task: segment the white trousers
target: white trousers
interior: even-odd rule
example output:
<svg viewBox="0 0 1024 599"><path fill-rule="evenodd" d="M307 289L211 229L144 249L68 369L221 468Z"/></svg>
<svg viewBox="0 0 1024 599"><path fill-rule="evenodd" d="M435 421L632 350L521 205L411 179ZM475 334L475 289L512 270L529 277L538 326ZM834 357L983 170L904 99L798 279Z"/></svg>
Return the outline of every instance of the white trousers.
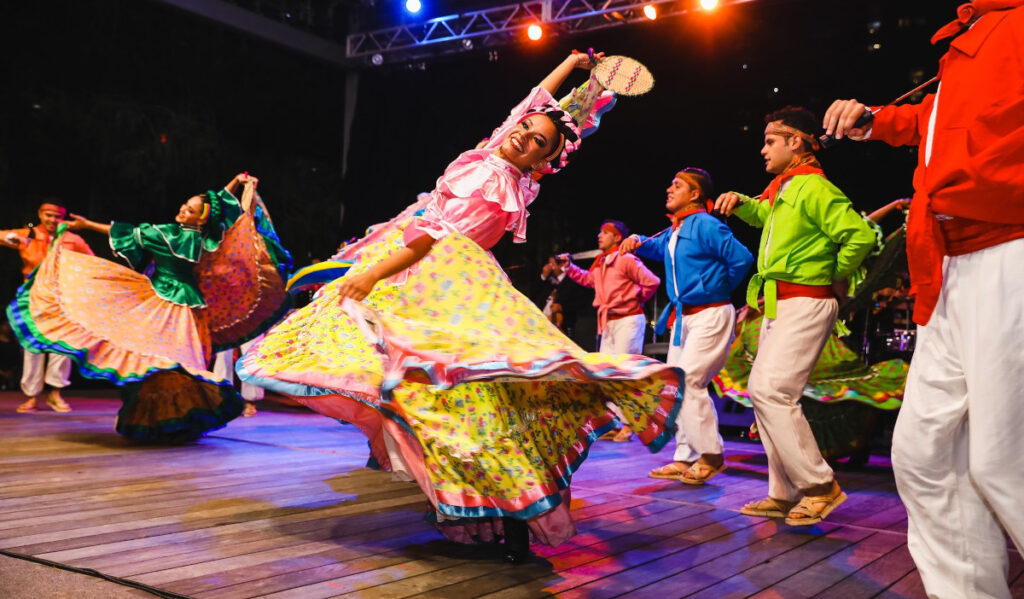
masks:
<svg viewBox="0 0 1024 599"><path fill-rule="evenodd" d="M602 334L600 346L598 351L602 353L623 354L621 353L639 355L643 350L646 322L645 315L639 314L608 321Z"/></svg>
<svg viewBox="0 0 1024 599"><path fill-rule="evenodd" d="M234 367L235 363L234 358L234 349L219 352L216 354L213 369L214 374L227 380L233 383L235 374ZM242 382L241 387L240 394L243 399L247 401L256 401L264 399L264 388ZM262 338L262 335L239 346L239 351L243 356L252 344Z"/></svg>
<svg viewBox="0 0 1024 599"><path fill-rule="evenodd" d="M903 403L894 432L892 458L898 490L908 512L908 545L929 597L1010 598L1007 582L1008 562L1005 530L1019 550L1024 550L1024 409L1021 399L1024 375L1024 238L965 255L947 258L941 296L927 326L920 327Z"/></svg>
<svg viewBox="0 0 1024 599"><path fill-rule="evenodd" d="M803 495L801 490L833 481L833 472L823 458L799 403L809 376L834 326L838 305L836 300L799 297L777 301L777 319L763 319L758 350L749 379L748 389L769 466L769 497L792 502L798 501Z"/></svg>
<svg viewBox="0 0 1024 599"><path fill-rule="evenodd" d="M647 321L645 315L639 314L608 321L602 334L599 349L599 353L622 354L631 354L638 355L642 354ZM626 424L624 416L618 406L611 402L607 402L607 407L617 417L621 423Z"/></svg>
<svg viewBox="0 0 1024 599"><path fill-rule="evenodd" d="M688 316L684 316L674 324L670 340L675 339L676 328L681 329L681 346L670 345L666 363L681 368L685 374L684 400L676 420L677 428L674 461L694 462L703 454L723 454L723 441L719 433L717 415L707 387L711 380L724 368L735 333L736 310L731 304L709 308Z"/></svg>
<svg viewBox="0 0 1024 599"><path fill-rule="evenodd" d="M34 353L23 350L23 371L21 381L21 389L26 396L35 397L42 393L45 384L56 389L65 388L69 383L69 377L72 366L72 360L64 355L49 353Z"/></svg>

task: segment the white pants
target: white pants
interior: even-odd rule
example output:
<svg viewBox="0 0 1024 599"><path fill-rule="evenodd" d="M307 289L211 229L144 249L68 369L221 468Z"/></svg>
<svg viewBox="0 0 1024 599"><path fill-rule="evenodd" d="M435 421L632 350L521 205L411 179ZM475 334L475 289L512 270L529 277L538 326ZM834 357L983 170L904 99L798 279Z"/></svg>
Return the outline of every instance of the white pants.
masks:
<svg viewBox="0 0 1024 599"><path fill-rule="evenodd" d="M64 355L49 353L34 353L23 350L23 370L21 382L21 389L26 396L35 397L42 393L45 384L55 389L65 388L69 383L69 377L72 366L72 360Z"/></svg>
<svg viewBox="0 0 1024 599"><path fill-rule="evenodd" d="M647 321L645 315L640 314L607 321L602 335L599 349L599 353L622 354L631 354L638 355L642 354ZM626 424L624 416L618 406L611 402L607 402L607 407L618 418L621 423Z"/></svg>
<svg viewBox="0 0 1024 599"><path fill-rule="evenodd" d="M908 545L929 597L1010 598L1007 582L1008 560L1004 530L1019 549L1024 551L1024 405L1021 401L1024 373L1024 238L972 253L947 259L941 296L927 326L920 327L903 403L894 432L892 458L898 490L908 512Z"/></svg>
<svg viewBox="0 0 1024 599"><path fill-rule="evenodd" d="M798 501L803 495L801 490L833 481L833 472L823 458L799 403L809 376L834 326L838 305L836 300L799 297L777 301L777 319L763 319L758 350L749 379L748 390L769 465L769 497L792 502Z"/></svg>
<svg viewBox="0 0 1024 599"><path fill-rule="evenodd" d="M643 350L646 322L646 318L644 314L639 314L608 321L602 334L599 352L603 353L640 355Z"/></svg>
<svg viewBox="0 0 1024 599"><path fill-rule="evenodd" d="M227 380L233 383L234 379L234 349L218 352L216 355L213 370L214 374ZM243 399L247 401L255 401L264 399L264 388L242 382L240 394ZM253 343L262 338L262 335L239 346L239 351L243 355Z"/></svg>
<svg viewBox="0 0 1024 599"><path fill-rule="evenodd" d="M675 339L676 329L681 329L681 346L670 345L666 363L681 368L685 374L684 400L676 420L677 428L674 461L694 462L703 454L723 454L723 441L719 433L717 415L707 387L710 382L724 368L734 336L736 311L732 304L705 309L693 315L684 316L674 324L670 340Z"/></svg>

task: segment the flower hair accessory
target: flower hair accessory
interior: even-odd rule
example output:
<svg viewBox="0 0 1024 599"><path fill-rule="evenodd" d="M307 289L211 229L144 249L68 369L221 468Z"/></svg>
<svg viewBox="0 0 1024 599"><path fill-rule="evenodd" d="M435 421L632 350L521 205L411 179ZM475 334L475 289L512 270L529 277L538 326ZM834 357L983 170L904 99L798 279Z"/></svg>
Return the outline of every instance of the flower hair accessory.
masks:
<svg viewBox="0 0 1024 599"><path fill-rule="evenodd" d="M581 132L579 127L570 115L557 107L545 107L531 114L542 115L551 120L560 136L560 143L546 158L548 165L538 170L544 174L551 174L565 167L568 163L568 155L579 148L581 137Z"/></svg>

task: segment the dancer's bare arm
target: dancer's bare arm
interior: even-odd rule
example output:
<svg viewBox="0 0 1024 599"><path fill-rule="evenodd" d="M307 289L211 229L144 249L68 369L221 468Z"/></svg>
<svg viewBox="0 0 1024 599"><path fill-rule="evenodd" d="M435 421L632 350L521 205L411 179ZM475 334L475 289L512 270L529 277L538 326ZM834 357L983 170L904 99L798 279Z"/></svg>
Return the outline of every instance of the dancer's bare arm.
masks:
<svg viewBox="0 0 1024 599"><path fill-rule="evenodd" d="M363 272L346 277L339 289L339 294L342 299L348 297L358 301L364 299L379 280L390 277L415 264L427 254L436 241L426 234L412 241L407 246Z"/></svg>
<svg viewBox="0 0 1024 599"><path fill-rule="evenodd" d="M83 229L95 231L106 235L110 234L111 224L103 224L92 221L80 215L72 213L73 214L69 214L68 229L71 230L83 230Z"/></svg>
<svg viewBox="0 0 1024 599"><path fill-rule="evenodd" d="M596 62L591 61L589 57L586 53L571 54L540 82L539 86L554 96L560 87L575 68L591 69L595 66ZM595 61L600 61L604 56L604 52L595 54Z"/></svg>

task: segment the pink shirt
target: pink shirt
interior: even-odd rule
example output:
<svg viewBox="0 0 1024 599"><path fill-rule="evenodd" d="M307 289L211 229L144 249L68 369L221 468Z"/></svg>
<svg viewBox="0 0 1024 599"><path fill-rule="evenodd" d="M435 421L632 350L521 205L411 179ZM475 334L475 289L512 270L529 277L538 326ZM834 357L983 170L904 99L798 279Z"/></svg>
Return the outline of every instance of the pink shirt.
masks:
<svg viewBox="0 0 1024 599"><path fill-rule="evenodd" d="M533 202L539 192L539 184L526 174L494 154L511 129L528 113L541 106L556 106L554 99L545 89L536 86L522 102L513 109L505 122L492 133L490 140L484 148L464 152L449 165L437 182L422 216L416 218L405 232L404 238L406 245L425 234L437 240L451 232L458 232L468 237L485 249L493 247L508 230L513 233L515 242L522 244L526 239L527 206Z"/></svg>
<svg viewBox="0 0 1024 599"><path fill-rule="evenodd" d="M595 289L595 299L593 304L598 310L598 333L603 332L609 317L642 313L644 303L654 295L660 283L660 279L649 270L638 258L631 254L620 255L616 252L605 257L602 264L594 270L585 270L574 264L569 264L565 270L568 276L578 284Z"/></svg>

